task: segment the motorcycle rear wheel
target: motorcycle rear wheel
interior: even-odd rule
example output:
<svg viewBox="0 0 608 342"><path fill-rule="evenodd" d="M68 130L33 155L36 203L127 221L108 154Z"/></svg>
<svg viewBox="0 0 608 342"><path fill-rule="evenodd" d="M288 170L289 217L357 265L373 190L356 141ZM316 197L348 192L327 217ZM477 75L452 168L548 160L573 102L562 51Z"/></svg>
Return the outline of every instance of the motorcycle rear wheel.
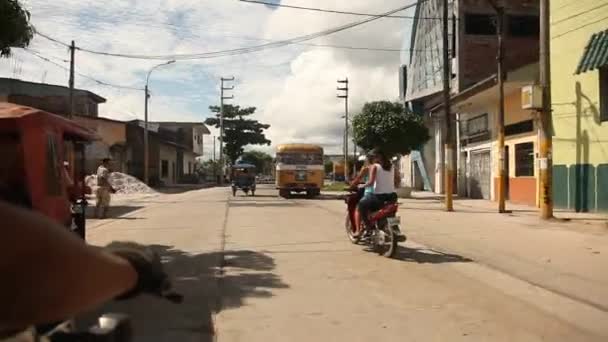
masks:
<svg viewBox="0 0 608 342"><path fill-rule="evenodd" d="M398 248L398 244L397 237L393 228L388 225L388 222L384 221L378 223L378 229L377 234L383 234L383 243L378 243L379 240L374 240L374 250L380 255L388 258L392 258L396 255ZM376 239L379 239L377 236Z"/></svg>

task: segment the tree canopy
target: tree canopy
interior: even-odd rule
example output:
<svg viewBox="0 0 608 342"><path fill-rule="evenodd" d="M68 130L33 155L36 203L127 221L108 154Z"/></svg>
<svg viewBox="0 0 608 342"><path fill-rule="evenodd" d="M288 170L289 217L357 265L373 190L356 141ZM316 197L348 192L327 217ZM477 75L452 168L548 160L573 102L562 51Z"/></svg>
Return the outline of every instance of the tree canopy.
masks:
<svg viewBox="0 0 608 342"><path fill-rule="evenodd" d="M0 57L9 57L11 54L11 47L27 47L32 39L35 31L34 28L30 23L30 13L22 7L21 3L17 0L0 0Z"/></svg>
<svg viewBox="0 0 608 342"><path fill-rule="evenodd" d="M271 141L266 138L264 131L270 127L270 125L260 123L259 121L246 118L255 113L256 107L241 108L240 106L228 105L224 105L224 154L228 157L228 161L233 165L244 152L244 147L248 145L270 145ZM220 106L210 106L210 110L217 115L206 120L205 124L220 128Z"/></svg>
<svg viewBox="0 0 608 342"><path fill-rule="evenodd" d="M269 174L272 167L273 161L273 157L265 152L252 150L253 151L248 151L243 153L241 157L241 161L245 163L249 163L255 165L258 173L265 174Z"/></svg>
<svg viewBox="0 0 608 342"><path fill-rule="evenodd" d="M428 141L430 137L428 130L423 123L422 118L410 112L406 111L403 105L397 102L381 101L367 103L363 106L362 112L354 117L353 124L356 144L366 150L379 149L389 156L394 156L400 154L407 155Z"/></svg>

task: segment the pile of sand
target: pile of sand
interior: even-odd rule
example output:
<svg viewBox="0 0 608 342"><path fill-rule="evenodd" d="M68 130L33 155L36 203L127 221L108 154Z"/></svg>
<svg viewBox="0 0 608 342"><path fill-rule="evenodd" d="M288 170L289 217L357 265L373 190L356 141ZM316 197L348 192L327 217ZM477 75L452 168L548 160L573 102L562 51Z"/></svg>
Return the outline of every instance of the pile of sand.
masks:
<svg viewBox="0 0 608 342"><path fill-rule="evenodd" d="M115 190L116 190L118 194L153 194L158 192L153 189L140 180L130 175L118 172L114 172L110 174L110 183ZM86 184L93 189L94 192L97 187L97 175L91 175L86 177Z"/></svg>

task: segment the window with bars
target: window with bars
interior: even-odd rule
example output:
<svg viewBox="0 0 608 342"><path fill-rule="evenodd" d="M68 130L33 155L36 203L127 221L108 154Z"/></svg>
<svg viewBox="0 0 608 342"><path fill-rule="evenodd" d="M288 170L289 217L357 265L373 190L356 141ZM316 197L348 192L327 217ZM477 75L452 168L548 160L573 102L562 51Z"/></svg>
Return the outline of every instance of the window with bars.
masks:
<svg viewBox="0 0 608 342"><path fill-rule="evenodd" d="M534 143L530 142L531 143L524 143L515 145L515 169L516 177L530 177L534 176Z"/></svg>

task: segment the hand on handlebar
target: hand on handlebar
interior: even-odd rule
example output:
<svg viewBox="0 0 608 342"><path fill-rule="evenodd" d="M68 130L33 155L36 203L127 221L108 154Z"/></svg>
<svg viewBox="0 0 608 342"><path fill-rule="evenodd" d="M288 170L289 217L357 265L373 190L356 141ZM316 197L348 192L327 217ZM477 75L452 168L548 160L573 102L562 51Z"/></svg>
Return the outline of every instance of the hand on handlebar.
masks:
<svg viewBox="0 0 608 342"><path fill-rule="evenodd" d="M171 283L167 274L163 268L159 255L148 247L132 242L113 242L106 246L105 250L127 260L132 266L138 274L138 279L135 287L126 293L118 297L120 300L132 298L145 293L162 297L174 302L181 302L181 296L175 293L171 292Z"/></svg>

